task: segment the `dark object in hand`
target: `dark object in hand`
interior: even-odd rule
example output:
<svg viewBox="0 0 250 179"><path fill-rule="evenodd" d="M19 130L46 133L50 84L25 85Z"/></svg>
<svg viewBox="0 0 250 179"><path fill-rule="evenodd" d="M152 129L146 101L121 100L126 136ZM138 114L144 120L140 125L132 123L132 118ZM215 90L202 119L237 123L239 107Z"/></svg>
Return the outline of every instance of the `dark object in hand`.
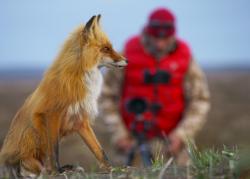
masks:
<svg viewBox="0 0 250 179"><path fill-rule="evenodd" d="M147 110L147 103L143 98L137 97L132 99L128 102L127 106L127 110L132 113L137 114L141 114Z"/></svg>

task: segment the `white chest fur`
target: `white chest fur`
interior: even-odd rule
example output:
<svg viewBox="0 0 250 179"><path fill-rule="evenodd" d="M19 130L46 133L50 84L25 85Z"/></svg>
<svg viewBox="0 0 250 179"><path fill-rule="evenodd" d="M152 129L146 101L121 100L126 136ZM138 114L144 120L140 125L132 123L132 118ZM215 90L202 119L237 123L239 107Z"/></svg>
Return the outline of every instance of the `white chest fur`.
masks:
<svg viewBox="0 0 250 179"><path fill-rule="evenodd" d="M83 112L87 113L90 118L94 118L97 114L98 113L97 100L100 94L103 81L101 71L100 73L99 69L96 68L84 74L83 79L83 84L86 89L87 90L86 95L83 100L69 106L68 110L68 114L71 115L79 115Z"/></svg>

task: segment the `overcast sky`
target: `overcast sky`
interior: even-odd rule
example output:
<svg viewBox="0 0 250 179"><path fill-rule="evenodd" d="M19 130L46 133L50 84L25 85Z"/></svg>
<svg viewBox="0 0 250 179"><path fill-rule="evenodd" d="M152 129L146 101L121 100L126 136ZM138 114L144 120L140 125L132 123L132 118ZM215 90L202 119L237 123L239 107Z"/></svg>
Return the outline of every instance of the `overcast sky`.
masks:
<svg viewBox="0 0 250 179"><path fill-rule="evenodd" d="M155 8L162 6L170 8L177 16L178 24L178 36L188 42L191 46L194 55L202 66L206 67L210 66L243 65L250 65L250 0L144 0L51 0L43 0L39 1L31 0L0 0L0 69L11 68L43 68L51 64L59 49L65 39L72 30L81 23L85 22L94 14L102 14L102 23L104 31L107 33L117 50L122 50L123 45L127 38L140 32L147 19L149 12Z"/></svg>

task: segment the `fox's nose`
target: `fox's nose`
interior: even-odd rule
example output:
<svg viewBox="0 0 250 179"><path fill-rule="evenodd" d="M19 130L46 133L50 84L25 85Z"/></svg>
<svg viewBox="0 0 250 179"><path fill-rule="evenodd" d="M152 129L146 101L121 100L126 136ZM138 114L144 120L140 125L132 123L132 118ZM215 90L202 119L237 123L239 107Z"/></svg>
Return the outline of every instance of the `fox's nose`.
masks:
<svg viewBox="0 0 250 179"><path fill-rule="evenodd" d="M128 64L128 60L126 58L125 60L126 64Z"/></svg>

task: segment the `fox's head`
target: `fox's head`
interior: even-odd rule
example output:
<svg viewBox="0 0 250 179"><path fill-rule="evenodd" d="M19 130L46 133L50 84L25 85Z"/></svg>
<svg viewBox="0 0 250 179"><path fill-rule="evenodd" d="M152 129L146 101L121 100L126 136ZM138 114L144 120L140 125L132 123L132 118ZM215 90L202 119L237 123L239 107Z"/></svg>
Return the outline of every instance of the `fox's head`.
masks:
<svg viewBox="0 0 250 179"><path fill-rule="evenodd" d="M108 38L105 33L101 30L99 21L100 21L101 16L99 15L97 16L93 16L86 24L83 28L82 33L82 59L85 67L90 68L97 65L99 67L103 66L112 67L123 67L127 65L127 62L125 58L114 50Z"/></svg>

